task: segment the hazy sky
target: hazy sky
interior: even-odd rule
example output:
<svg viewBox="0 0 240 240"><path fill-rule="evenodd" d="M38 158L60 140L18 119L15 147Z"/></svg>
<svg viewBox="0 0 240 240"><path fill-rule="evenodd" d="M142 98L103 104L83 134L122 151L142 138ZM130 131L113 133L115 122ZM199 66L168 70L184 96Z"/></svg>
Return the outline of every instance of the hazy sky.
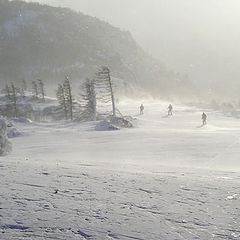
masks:
<svg viewBox="0 0 240 240"><path fill-rule="evenodd" d="M168 67L176 71L187 73L194 79L199 81L214 80L240 80L240 0L41 0L41 2L46 2L58 6L66 6L90 15L95 16L125 30L129 30L140 45L149 53L165 62Z"/></svg>

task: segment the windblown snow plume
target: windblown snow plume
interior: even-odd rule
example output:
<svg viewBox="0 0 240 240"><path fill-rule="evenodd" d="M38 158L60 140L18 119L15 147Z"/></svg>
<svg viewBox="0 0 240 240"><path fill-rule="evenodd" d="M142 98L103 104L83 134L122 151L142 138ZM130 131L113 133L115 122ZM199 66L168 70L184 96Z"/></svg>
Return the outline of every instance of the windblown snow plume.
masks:
<svg viewBox="0 0 240 240"><path fill-rule="evenodd" d="M8 154L11 150L11 144L8 139L7 134L7 127L6 123L4 119L0 119L0 156L3 156Z"/></svg>

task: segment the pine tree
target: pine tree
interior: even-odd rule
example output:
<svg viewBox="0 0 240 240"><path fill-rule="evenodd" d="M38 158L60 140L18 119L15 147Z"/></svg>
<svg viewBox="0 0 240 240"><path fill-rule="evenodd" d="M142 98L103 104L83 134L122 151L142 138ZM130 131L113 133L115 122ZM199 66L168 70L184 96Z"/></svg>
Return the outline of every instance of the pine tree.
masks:
<svg viewBox="0 0 240 240"><path fill-rule="evenodd" d="M96 97L94 81L87 78L83 86L83 90L81 94L81 108L82 110L81 115L81 119L96 121Z"/></svg>
<svg viewBox="0 0 240 240"><path fill-rule="evenodd" d="M32 89L33 97L36 99L40 98L39 97L38 86L36 82L37 81L32 81Z"/></svg>
<svg viewBox="0 0 240 240"><path fill-rule="evenodd" d="M25 80L26 79L23 79L21 85L20 89L20 93L22 97L25 97L25 93L27 90L27 84Z"/></svg>
<svg viewBox="0 0 240 240"><path fill-rule="evenodd" d="M4 91L5 92L6 104L6 115L9 117L16 117L18 116L17 101L17 91L18 91L14 84L15 83L11 83L11 87L7 84Z"/></svg>
<svg viewBox="0 0 240 240"><path fill-rule="evenodd" d="M41 99L44 103L45 101L45 90L43 81L40 79L38 79L38 84L39 90L38 90L40 97L41 95Z"/></svg>
<svg viewBox="0 0 240 240"><path fill-rule="evenodd" d="M6 99L9 100L10 100L11 96L11 93L10 88L8 84L7 83L4 90L3 90L5 94Z"/></svg>
<svg viewBox="0 0 240 240"><path fill-rule="evenodd" d="M60 107L64 114L66 120L68 118L67 105L66 101L65 92L62 84L59 84L58 87L57 94L56 94Z"/></svg>
<svg viewBox="0 0 240 240"><path fill-rule="evenodd" d="M73 120L73 100L72 89L69 79L70 78L66 76L65 80L63 84L64 91L65 95L67 110L67 111L69 115L71 120Z"/></svg>
<svg viewBox="0 0 240 240"><path fill-rule="evenodd" d="M111 103L112 107L112 112L113 116L116 116L116 111L114 94L113 89L112 81L111 77L110 70L108 67L104 66L97 72L96 77L96 90L98 90L98 98L97 98L100 102L107 103Z"/></svg>
<svg viewBox="0 0 240 240"><path fill-rule="evenodd" d="M27 84L25 79L23 79L22 82L22 89L25 91L27 91Z"/></svg>
<svg viewBox="0 0 240 240"><path fill-rule="evenodd" d="M11 83L11 105L12 103L14 117L17 117L18 116L17 101L17 90L14 84L15 83Z"/></svg>
<svg viewBox="0 0 240 240"><path fill-rule="evenodd" d="M8 84L7 83L4 90L6 102L6 106L5 115L8 117L12 117L12 113L11 100L11 92L10 88Z"/></svg>

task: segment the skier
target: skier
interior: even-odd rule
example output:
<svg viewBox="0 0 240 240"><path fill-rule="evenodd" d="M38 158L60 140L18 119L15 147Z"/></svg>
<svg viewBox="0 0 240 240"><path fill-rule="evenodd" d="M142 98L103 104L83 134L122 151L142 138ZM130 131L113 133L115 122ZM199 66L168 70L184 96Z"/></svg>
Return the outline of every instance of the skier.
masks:
<svg viewBox="0 0 240 240"><path fill-rule="evenodd" d="M203 111L202 117L203 125L206 125L207 123L207 116Z"/></svg>
<svg viewBox="0 0 240 240"><path fill-rule="evenodd" d="M173 109L172 105L170 104L168 107L168 116L173 115L172 111Z"/></svg>
<svg viewBox="0 0 240 240"><path fill-rule="evenodd" d="M140 109L140 115L143 115L144 108L143 104L141 104Z"/></svg>

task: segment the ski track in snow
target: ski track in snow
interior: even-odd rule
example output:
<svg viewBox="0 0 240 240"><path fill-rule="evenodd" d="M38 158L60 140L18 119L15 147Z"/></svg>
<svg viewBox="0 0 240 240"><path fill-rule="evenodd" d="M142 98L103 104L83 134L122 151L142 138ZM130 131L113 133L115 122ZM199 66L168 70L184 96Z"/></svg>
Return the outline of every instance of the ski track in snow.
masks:
<svg viewBox="0 0 240 240"><path fill-rule="evenodd" d="M240 128L239 120L208 112L208 125L200 129L201 111L193 108L185 108L180 105L175 106L174 117L165 117L167 104L162 103L152 104L145 104L145 115L137 116L136 128L111 132L95 132L93 123L78 124L74 123L34 123L27 125L19 123L17 127L23 132L23 136L13 139L13 153L6 157L0 158L0 176L1 180L0 203L0 240L6 240L35 239L33 240L54 239L65 240L72 239L149 240L214 239L240 239L240 162L239 138ZM125 110L124 114L135 114L139 106L132 103L119 105Z"/></svg>

